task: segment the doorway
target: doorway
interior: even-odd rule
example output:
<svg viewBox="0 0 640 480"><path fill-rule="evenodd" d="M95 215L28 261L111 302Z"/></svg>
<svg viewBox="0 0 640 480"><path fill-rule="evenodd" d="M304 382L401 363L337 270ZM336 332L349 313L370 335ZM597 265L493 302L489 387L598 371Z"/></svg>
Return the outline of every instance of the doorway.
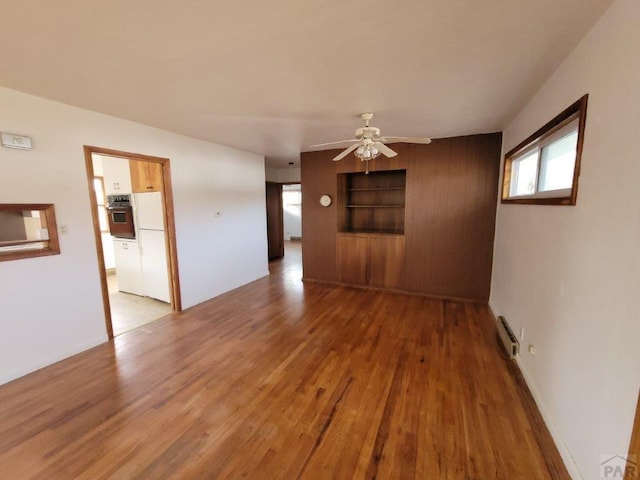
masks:
<svg viewBox="0 0 640 480"><path fill-rule="evenodd" d="M301 195L301 183L296 183L292 184L282 184L283 225L284 229L284 237L285 241L301 241L302 236L301 207L302 198Z"/></svg>
<svg viewBox="0 0 640 480"><path fill-rule="evenodd" d="M172 195L169 163L168 159L95 147L85 146L85 160L90 194L107 332L110 338L140 326L181 308Z"/></svg>
<svg viewBox="0 0 640 480"><path fill-rule="evenodd" d="M286 183L266 182L266 211L267 223L268 257L270 261L283 257L288 249L293 249L300 252L300 243L302 238L301 205L301 183Z"/></svg>

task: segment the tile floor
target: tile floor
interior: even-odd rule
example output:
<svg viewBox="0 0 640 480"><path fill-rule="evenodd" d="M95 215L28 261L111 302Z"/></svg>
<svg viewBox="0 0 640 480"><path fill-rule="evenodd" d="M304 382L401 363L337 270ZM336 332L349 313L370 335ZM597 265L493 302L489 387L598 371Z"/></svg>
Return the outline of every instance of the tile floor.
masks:
<svg viewBox="0 0 640 480"><path fill-rule="evenodd" d="M168 314L172 311L170 304L158 300L131 294L119 292L117 284L117 274L108 272L107 279L114 335L116 336L149 323L159 318Z"/></svg>

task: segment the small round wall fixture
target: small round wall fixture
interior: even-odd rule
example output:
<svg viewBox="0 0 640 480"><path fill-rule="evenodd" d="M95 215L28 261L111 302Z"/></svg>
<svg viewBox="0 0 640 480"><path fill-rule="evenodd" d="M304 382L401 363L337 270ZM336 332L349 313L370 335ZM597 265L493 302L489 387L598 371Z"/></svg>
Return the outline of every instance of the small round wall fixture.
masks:
<svg viewBox="0 0 640 480"><path fill-rule="evenodd" d="M331 196L327 194L324 194L321 196L319 201L321 206L326 207L330 206L332 202L332 200Z"/></svg>

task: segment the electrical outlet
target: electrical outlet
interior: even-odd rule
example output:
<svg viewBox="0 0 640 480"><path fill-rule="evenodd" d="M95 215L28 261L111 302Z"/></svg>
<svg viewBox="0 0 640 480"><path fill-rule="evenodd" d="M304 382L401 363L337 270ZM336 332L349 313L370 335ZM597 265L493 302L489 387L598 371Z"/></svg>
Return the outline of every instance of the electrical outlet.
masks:
<svg viewBox="0 0 640 480"><path fill-rule="evenodd" d="M64 235L68 234L69 230L67 225L60 225L60 232L63 236Z"/></svg>
<svg viewBox="0 0 640 480"><path fill-rule="evenodd" d="M536 349L534 345L533 344L529 344L528 346L528 350L530 354L534 354L536 353Z"/></svg>

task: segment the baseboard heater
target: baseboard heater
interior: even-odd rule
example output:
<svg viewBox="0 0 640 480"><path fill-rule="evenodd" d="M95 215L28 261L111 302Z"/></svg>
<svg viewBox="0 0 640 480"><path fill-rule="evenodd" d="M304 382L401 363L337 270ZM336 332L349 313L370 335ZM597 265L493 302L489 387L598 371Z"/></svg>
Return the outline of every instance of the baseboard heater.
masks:
<svg viewBox="0 0 640 480"><path fill-rule="evenodd" d="M510 359L514 359L519 351L519 343L516 337L508 324L506 320L503 316L497 316L497 335L506 352Z"/></svg>

